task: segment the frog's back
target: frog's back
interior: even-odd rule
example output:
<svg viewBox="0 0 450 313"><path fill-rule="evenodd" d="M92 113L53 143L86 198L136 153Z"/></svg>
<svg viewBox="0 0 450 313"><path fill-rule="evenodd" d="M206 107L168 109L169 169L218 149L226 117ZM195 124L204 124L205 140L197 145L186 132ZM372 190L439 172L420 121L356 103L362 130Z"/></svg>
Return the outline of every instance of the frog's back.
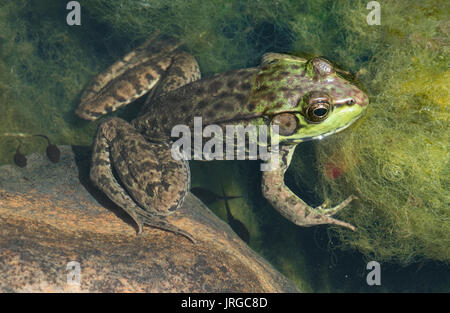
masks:
<svg viewBox="0 0 450 313"><path fill-rule="evenodd" d="M148 99L142 109L139 117L132 122L136 129L148 137L163 136L169 136L172 128L176 125L186 125L192 128L194 117L202 117L202 125L216 124L220 124L226 121L233 121L245 119L254 116L254 110L248 102L254 83L255 78L260 69L258 68L248 68L246 69L234 70L219 74L200 80L191 83L165 94L154 96Z"/></svg>

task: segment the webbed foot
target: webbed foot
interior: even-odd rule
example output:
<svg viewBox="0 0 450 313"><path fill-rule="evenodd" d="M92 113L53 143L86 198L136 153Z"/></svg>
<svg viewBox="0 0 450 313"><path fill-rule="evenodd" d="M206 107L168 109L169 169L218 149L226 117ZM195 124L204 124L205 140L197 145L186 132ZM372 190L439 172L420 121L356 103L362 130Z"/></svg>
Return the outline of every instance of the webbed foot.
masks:
<svg viewBox="0 0 450 313"><path fill-rule="evenodd" d="M196 244L196 241L191 234L169 223L165 218L166 217L161 217L150 214L144 210L140 209L135 211L137 219L134 219L138 227L138 235L142 233L144 225L146 225L179 235L183 236L189 240L194 244Z"/></svg>
<svg viewBox="0 0 450 313"><path fill-rule="evenodd" d="M315 208L310 208L313 214L317 215L318 216L323 216L322 218L328 221L328 223L333 224L339 225L350 229L356 232L356 228L352 225L346 222L341 221L330 217L337 213L341 210L348 206L349 203L353 200L359 199L358 198L358 197L354 195L350 195L349 197L337 205L333 207L328 209L326 208L329 204L328 200L322 204L322 205ZM329 219L325 218L327 217L331 219ZM317 218L320 219L320 217Z"/></svg>

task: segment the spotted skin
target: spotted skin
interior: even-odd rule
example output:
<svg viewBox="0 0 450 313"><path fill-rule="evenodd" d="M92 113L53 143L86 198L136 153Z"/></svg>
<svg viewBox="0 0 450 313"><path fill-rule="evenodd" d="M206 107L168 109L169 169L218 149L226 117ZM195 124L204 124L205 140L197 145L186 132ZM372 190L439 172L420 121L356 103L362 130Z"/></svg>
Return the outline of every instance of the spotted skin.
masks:
<svg viewBox="0 0 450 313"><path fill-rule="evenodd" d="M310 207L284 185L284 175L289 165L296 145L306 140L316 139L333 134L348 127L364 113L369 99L361 90L335 70L331 63L321 58L304 59L284 54L270 53L264 55L260 66L251 68L234 70L201 79L198 64L192 56L179 49L180 43L152 38L99 75L87 86L76 113L84 119L94 120L146 94L147 98L137 118L129 123L119 118L108 119L100 124L94 144L92 158L91 179L106 195L129 214L137 224L139 233L147 225L176 233L194 241L190 234L168 223L165 217L178 209L182 204L191 183L188 162L174 160L171 155L171 130L176 125L193 126L194 117L202 117L202 126L219 125L225 134L226 125L249 126L278 125L281 130L279 138L280 152L278 156L279 168L262 174L262 193L283 216L300 226L309 226L321 224L335 224L355 230L354 226L331 217L356 197L351 196L340 204L330 209ZM257 139L248 137L246 141L262 145ZM235 155L240 148L236 141L233 147ZM248 160L248 149L245 156Z"/></svg>
<svg viewBox="0 0 450 313"><path fill-rule="evenodd" d="M189 167L187 161L176 161L172 159L166 143L159 143L153 144L148 142L125 121L118 118L112 118L102 123L98 129L93 151L90 178L109 198L128 213L136 223L138 227L138 233L142 233L144 224L181 235L194 242L196 241L190 234L168 223L164 217L176 210L183 201L188 190L190 181ZM113 167L118 174L120 181L118 181L113 173ZM165 160L171 161L166 164Z"/></svg>
<svg viewBox="0 0 450 313"><path fill-rule="evenodd" d="M135 50L131 52L93 79L91 83L87 86L81 97L81 101L77 110L76 114L85 119L94 120L103 115L116 110L130 103L140 97L148 93L159 81L174 60L173 52L179 47L177 43L166 42L149 40Z"/></svg>
<svg viewBox="0 0 450 313"><path fill-rule="evenodd" d="M175 125L182 124L192 127L195 116L201 116L203 125L219 124L224 120L232 121L249 119L261 115L248 109L248 100L251 90L254 77L258 71L257 67L248 69L232 71L217 75L185 85L171 92L151 99L145 103L142 110L143 114L134 120L132 123L135 128L149 138L160 138L164 136L168 138L172 129ZM229 85L234 85L233 89L228 88Z"/></svg>
<svg viewBox="0 0 450 313"><path fill-rule="evenodd" d="M283 216L297 225L305 227L310 226L324 224L334 224L346 227L352 230L356 230L354 226L348 223L332 218L332 215L338 212L354 199L357 198L352 195L338 205L330 209L324 209L324 205L316 208L310 207L292 192L284 183L284 175L291 161L296 146L283 146L280 151L279 164L277 170L263 172L262 179L262 191L264 196Z"/></svg>

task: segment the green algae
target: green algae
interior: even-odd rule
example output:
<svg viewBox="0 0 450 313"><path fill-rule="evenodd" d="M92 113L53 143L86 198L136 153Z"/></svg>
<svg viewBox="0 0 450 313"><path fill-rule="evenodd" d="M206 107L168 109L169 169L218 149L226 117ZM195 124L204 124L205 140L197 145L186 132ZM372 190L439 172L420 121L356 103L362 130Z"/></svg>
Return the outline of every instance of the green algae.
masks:
<svg viewBox="0 0 450 313"><path fill-rule="evenodd" d="M448 47L449 41L448 16L443 16L445 10L441 1L411 3L395 2L378 31L383 34L379 43L380 47L384 46L389 48L372 50L372 60L365 65L366 75L361 75L366 87L371 91L371 105L365 119L351 131L344 132L332 140L317 144L318 165L322 174L320 184L323 196L337 202L351 193L357 194L360 199L359 203L338 216L358 227L358 232L352 233L333 227L334 234L340 238L343 247L357 248L369 257L381 261L393 261L403 264L431 259L446 262L450 261L449 144L449 92L450 72L448 68ZM343 174L336 177L327 172L327 166L339 169ZM354 13L349 7L344 16ZM362 42L371 42L370 34L366 34L367 40Z"/></svg>
<svg viewBox="0 0 450 313"><path fill-rule="evenodd" d="M64 18L66 11L64 6L54 1L43 1L38 2L21 0L17 1L0 1L0 94L0 134L8 133L47 134L56 144L90 144L96 124L81 123L74 118L73 111L78 101L80 93L88 79L97 73L106 64L89 43L84 31L68 28ZM0 163L12 162L12 153L15 149L18 141L13 137L2 137L0 144ZM24 149L27 153L38 150L45 151L45 142L39 140L27 139L24 142Z"/></svg>
<svg viewBox="0 0 450 313"><path fill-rule="evenodd" d="M75 118L73 113L83 88L91 78L124 53L140 43L157 30L183 41L185 48L199 60L203 77L230 69L256 65L262 54L268 51L324 55L344 68L358 73L358 78L368 91L371 103L365 118L344 132L312 145L298 147L288 178L296 192L314 205L327 198L334 205L352 193L361 198L337 216L358 226L356 234L337 227L328 227L334 249L357 249L368 259L395 262L404 266L412 262L435 260L448 263L450 256L448 128L449 42L449 4L445 1L382 1L381 26L371 26L366 23L367 1L287 1L199 1L96 0L80 1L82 9L82 27L65 25L66 1L0 1L0 134L17 132L46 134L57 144L91 144L97 123L87 123ZM245 223L251 234L251 246L261 253L305 290L331 290L328 262L320 263L319 258L306 255L314 245L307 242L316 236L314 231L300 229L280 217L261 197L258 178L241 164L234 167L232 181L227 183L227 193L245 194L245 198L230 203L234 214ZM18 144L14 137L3 138L0 142L0 164L10 162ZM27 140L23 152L45 150L45 142ZM226 220L225 207L216 207L215 212ZM224 171L219 169L212 179L219 180ZM306 157L301 153L315 149L316 154ZM325 251L330 249L330 243L321 245ZM202 175L202 170L193 170L194 174ZM212 184L204 177L203 182L207 186Z"/></svg>

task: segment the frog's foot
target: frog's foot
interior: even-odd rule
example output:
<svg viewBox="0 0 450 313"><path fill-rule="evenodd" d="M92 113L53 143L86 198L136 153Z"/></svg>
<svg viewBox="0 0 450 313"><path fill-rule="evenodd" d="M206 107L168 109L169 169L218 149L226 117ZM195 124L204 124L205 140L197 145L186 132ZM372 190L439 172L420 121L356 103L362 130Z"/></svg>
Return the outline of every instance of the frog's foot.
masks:
<svg viewBox="0 0 450 313"><path fill-rule="evenodd" d="M133 51L124 56L121 60L115 63L93 79L88 85L82 95L79 106L76 111L77 115L84 119L93 120L128 104L146 94L157 86L158 92L166 92L172 90L199 78L200 72L196 60L190 55L178 49L181 43L170 39L162 40L155 35Z"/></svg>
<svg viewBox="0 0 450 313"><path fill-rule="evenodd" d="M328 209L325 207L329 204L326 202L319 207L313 208L308 207L307 209L313 214L314 218L319 219L323 219L326 223L339 225L350 229L356 232L356 228L352 225L348 223L332 218L330 217L337 213L344 208L348 206L349 203L353 200L358 199L358 197L351 195L346 199L336 206Z"/></svg>
<svg viewBox="0 0 450 313"><path fill-rule="evenodd" d="M263 172L262 179L262 190L265 197L283 216L299 226L311 226L323 224L333 224L345 227L355 231L356 229L353 225L336 219L330 216L335 214L347 206L352 200L357 198L355 196L351 196L338 205L330 209L325 209L326 204L315 208L309 206L290 190L284 183L284 174L291 160L294 149L293 147L282 147L280 150L279 167L271 171Z"/></svg>
<svg viewBox="0 0 450 313"><path fill-rule="evenodd" d="M324 224L333 224L342 226L350 229L356 231L355 227L349 223L330 217L348 205L353 198L352 196L342 202L338 205L330 209L325 209L321 206L317 208L310 207L288 189L285 185L279 186L272 185L272 187L263 187L264 195L269 202L285 217L297 225L306 227Z"/></svg>
<svg viewBox="0 0 450 313"><path fill-rule="evenodd" d="M181 235L194 242L191 235L169 223L164 217L173 212L182 205L190 183L188 162L174 160L171 156L169 145L165 143L149 143L127 122L118 118L113 118L102 123L99 127L93 150L91 171L90 175L93 182L114 202L129 214L138 226L138 233L142 232L144 224L158 228ZM117 175L118 179L114 176L113 169Z"/></svg>
<svg viewBox="0 0 450 313"><path fill-rule="evenodd" d="M315 212L328 216L332 216L344 208L353 200L359 199L358 198L358 197L354 195L350 195L349 197L336 206L332 208L327 208L328 204L329 205L328 201L324 202L322 205L315 208L314 209Z"/></svg>
<svg viewBox="0 0 450 313"><path fill-rule="evenodd" d="M164 216L162 217L150 214L140 208L136 211L137 221L135 218L134 220L138 226L138 234L141 234L143 230L143 226L146 225L166 231L171 232L177 235L181 235L189 240L194 244L196 244L196 241L191 234L171 224L166 220Z"/></svg>

